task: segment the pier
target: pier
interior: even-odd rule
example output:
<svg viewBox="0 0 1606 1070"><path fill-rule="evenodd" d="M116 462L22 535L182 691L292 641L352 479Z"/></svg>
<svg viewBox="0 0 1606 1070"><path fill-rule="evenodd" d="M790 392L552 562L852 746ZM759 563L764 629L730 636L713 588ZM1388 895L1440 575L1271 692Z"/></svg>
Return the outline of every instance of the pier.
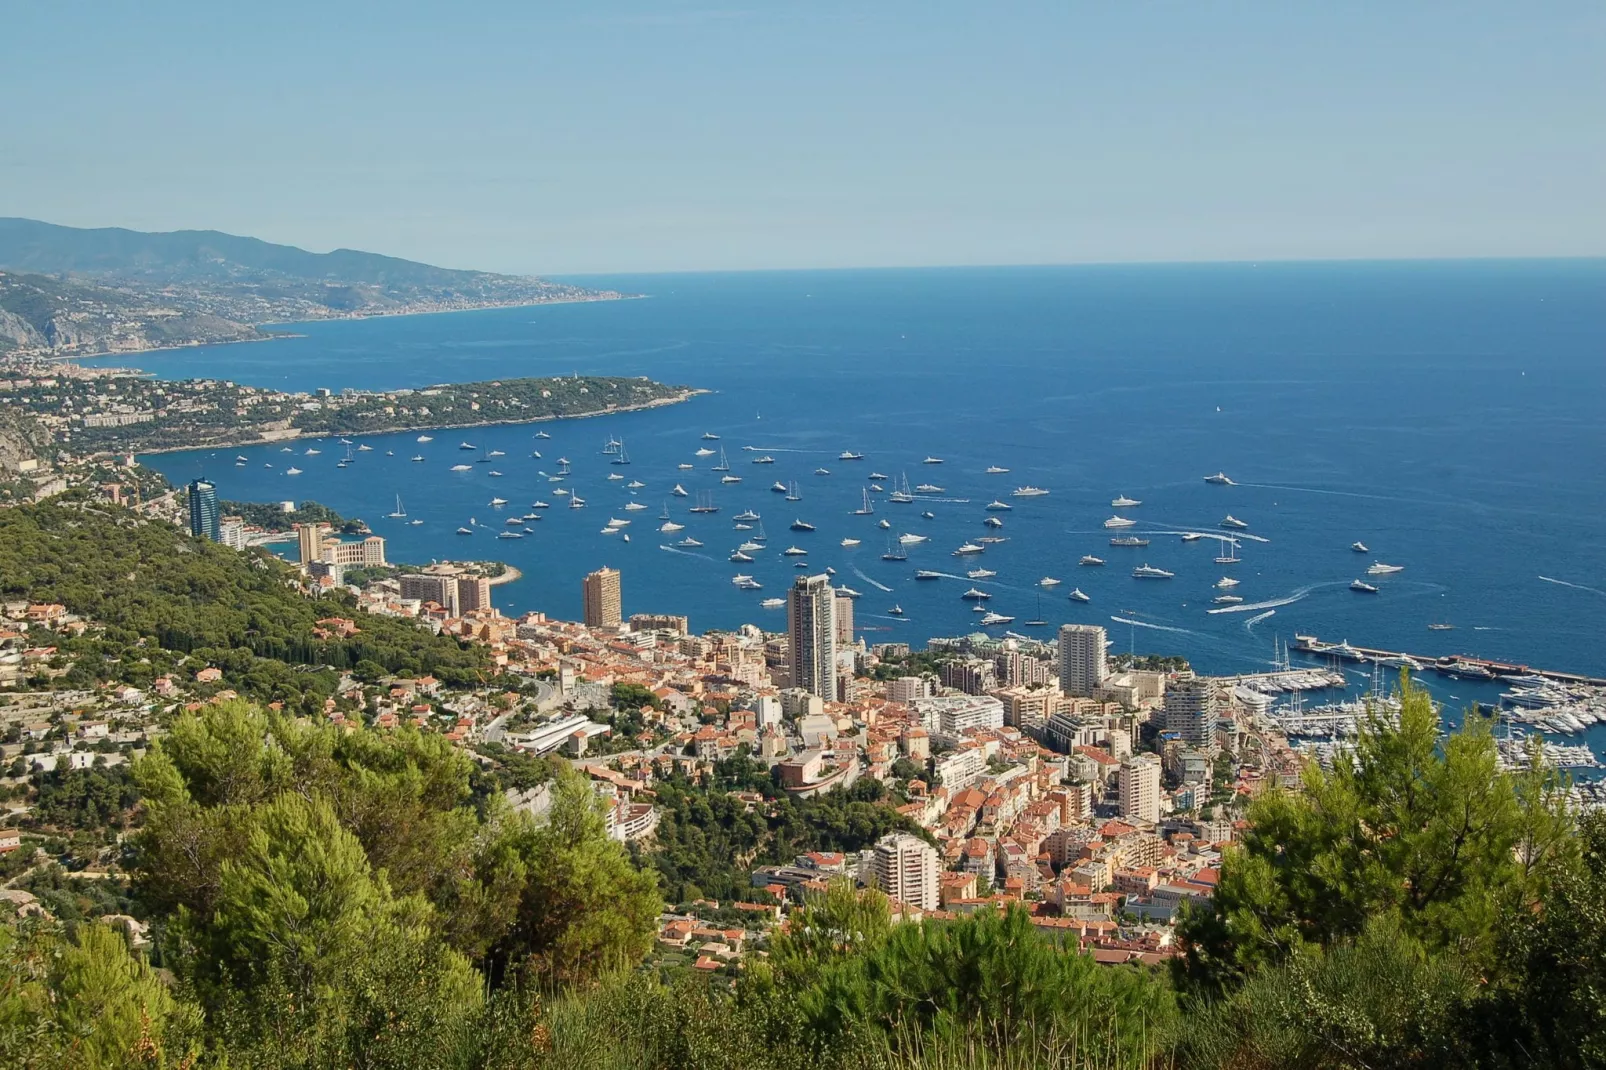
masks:
<svg viewBox="0 0 1606 1070"><path fill-rule="evenodd" d="M1357 646L1349 643L1325 643L1311 635L1299 635L1289 648L1313 657L1333 657L1355 662L1374 662L1409 658L1428 670L1455 677L1485 678L1492 681L1511 676L1533 675L1565 684L1606 687L1606 678L1574 673L1542 669L1520 664L1485 659L1462 654L1442 656L1424 655Z"/></svg>

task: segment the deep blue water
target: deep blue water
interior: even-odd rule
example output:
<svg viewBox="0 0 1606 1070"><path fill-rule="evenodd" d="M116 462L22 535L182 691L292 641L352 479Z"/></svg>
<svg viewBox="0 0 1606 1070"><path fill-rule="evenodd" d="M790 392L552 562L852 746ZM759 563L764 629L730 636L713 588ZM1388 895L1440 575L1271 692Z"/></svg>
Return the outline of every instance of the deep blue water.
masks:
<svg viewBox="0 0 1606 1070"><path fill-rule="evenodd" d="M138 364L162 376L210 375L285 389L385 388L520 375L637 374L717 392L669 409L578 421L442 432L420 447L414 434L382 436L345 471L332 442L286 477L291 456L271 447L149 457L175 483L205 473L230 499L315 499L370 522L398 561L491 556L520 566L524 579L496 590L501 609L579 616L581 575L604 564L623 569L626 611L686 612L696 629L783 621L758 601L781 595L796 571L781 549L805 547L810 567L864 592L856 613L868 639L915 641L974 629L964 578L916 583L914 569L994 568L991 608L1022 620L1104 622L1117 648L1182 653L1211 673L1265 666L1275 638L1301 633L1429 655L1462 652L1606 676L1606 261L1020 268L679 275L586 280L650 295L646 300L302 325L299 339L147 355ZM1109 548L1102 525L1119 493L1141 500L1138 531L1213 531L1228 512L1250 523L1236 594L1276 610L1210 614L1217 543L1155 534L1146 550ZM944 486L943 501L907 506L878 501L874 518L851 516L871 471ZM728 563L743 507L762 513L771 549L750 566ZM1009 502L1002 543L971 560L949 556L962 541L985 534L983 505L997 496ZM695 451L705 430L720 435L741 485L724 488ZM879 518L929 538L901 564L883 562ZM523 541L494 539L504 518L540 498L554 505ZM1346 589L1374 558L1406 567L1373 597ZM705 548L669 553L656 529L663 504ZM698 518L667 492L678 481L690 492L713 489L720 513ZM454 474L461 439L508 455ZM615 469L599 449L610 435L624 439L633 465ZM599 532L609 517L632 518L630 544ZM398 492L421 527L384 519ZM1132 579L1143 562L1176 572L1169 582ZM644 482L637 513L613 471ZM769 484L796 479L804 500L788 504ZM745 594L729 582L735 572L755 574L765 588ZM1050 489L1048 497L1013 500L1007 491L1027 483ZM554 487L573 487L590 505L570 511ZM561 455L572 461L574 479L548 483ZM1450 684L1450 695L1489 699L1475 684ZM1240 485L1207 486L1200 477L1220 469ZM473 516L485 529L471 538L452 534ZM1105 569L1077 567L1085 552L1107 559ZM774 456L774 466L754 465L747 445ZM817 525L812 535L787 530L794 517ZM1033 586L1045 574L1065 581L1052 592ZM1072 586L1093 597L1085 606L1066 600ZM865 453L863 463L836 460L845 448Z"/></svg>

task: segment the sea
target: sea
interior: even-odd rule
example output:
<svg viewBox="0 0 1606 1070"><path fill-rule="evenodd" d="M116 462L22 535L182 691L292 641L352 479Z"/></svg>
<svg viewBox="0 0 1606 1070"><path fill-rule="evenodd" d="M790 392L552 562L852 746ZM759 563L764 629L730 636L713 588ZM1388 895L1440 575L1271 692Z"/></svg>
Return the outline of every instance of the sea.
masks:
<svg viewBox="0 0 1606 1070"><path fill-rule="evenodd" d="M369 436L348 447L334 440L145 456L175 484L205 476L229 499L321 502L385 535L391 560L501 559L523 573L494 594L501 611L579 618L582 576L605 565L621 569L625 611L687 614L694 629L784 626L784 609L764 608L799 575L826 572L858 592L855 625L867 642L911 642L981 630L965 590L985 591L987 609L1015 620L985 630L1050 639L1061 622L1104 624L1114 650L1182 655L1208 674L1267 670L1295 634L1430 657L1460 653L1606 677L1606 260L1496 260L808 271L592 277L566 280L643 295L640 299L290 325L290 339L140 355L137 365L161 377L214 377L284 390L417 388L445 382L578 374L643 376L710 391L682 405L581 420ZM1449 707L1496 700L1498 686L1426 676ZM758 512L766 541L751 564L728 560L746 537L734 515ZM887 497L903 480L936 488L903 505ZM497 538L509 518L534 513L518 540ZM975 557L953 552L984 534L1003 538ZM1242 603L1215 604L1225 574ZM1355 689L1372 686L1374 672L1348 667ZM1120 533L1150 540L1141 549L1110 546ZM1169 579L1134 579L1143 564L1175 574ZM1390 576L1367 576L1374 561L1402 567ZM1239 564L1216 564L1231 536ZM1103 527L1116 514L1137 522L1121 532ZM721 483L720 450L740 483ZM761 589L738 589L735 575L752 575ZM710 495L716 514L687 512ZM1380 589L1352 592L1357 577Z"/></svg>

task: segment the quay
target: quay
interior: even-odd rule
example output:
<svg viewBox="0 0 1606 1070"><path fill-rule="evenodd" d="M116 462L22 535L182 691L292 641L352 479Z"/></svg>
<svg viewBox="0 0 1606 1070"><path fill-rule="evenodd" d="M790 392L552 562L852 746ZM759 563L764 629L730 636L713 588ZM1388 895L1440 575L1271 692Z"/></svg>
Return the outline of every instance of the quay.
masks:
<svg viewBox="0 0 1606 1070"><path fill-rule="evenodd" d="M1461 654L1442 656L1420 655L1356 646L1346 642L1326 643L1311 635L1297 635L1290 649L1315 657L1333 657L1358 662L1398 662L1409 659L1426 669L1457 678L1496 680L1506 677L1529 675L1542 677L1564 684L1606 687L1606 678L1530 667L1526 665L1498 661Z"/></svg>

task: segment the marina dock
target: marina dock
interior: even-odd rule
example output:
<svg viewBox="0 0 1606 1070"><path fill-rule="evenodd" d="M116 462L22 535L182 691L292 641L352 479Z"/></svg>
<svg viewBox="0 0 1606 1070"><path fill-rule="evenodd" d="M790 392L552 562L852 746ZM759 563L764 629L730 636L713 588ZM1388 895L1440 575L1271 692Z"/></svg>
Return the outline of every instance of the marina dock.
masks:
<svg viewBox="0 0 1606 1070"><path fill-rule="evenodd" d="M1311 635L1298 635L1289 649L1314 657L1332 657L1353 662L1396 663L1408 658L1425 669L1456 678L1484 679L1494 681L1507 677L1528 675L1542 677L1564 684L1606 687L1606 678L1537 668L1525 665L1498 661L1461 654L1442 656L1425 655L1356 646L1346 642L1326 643Z"/></svg>

